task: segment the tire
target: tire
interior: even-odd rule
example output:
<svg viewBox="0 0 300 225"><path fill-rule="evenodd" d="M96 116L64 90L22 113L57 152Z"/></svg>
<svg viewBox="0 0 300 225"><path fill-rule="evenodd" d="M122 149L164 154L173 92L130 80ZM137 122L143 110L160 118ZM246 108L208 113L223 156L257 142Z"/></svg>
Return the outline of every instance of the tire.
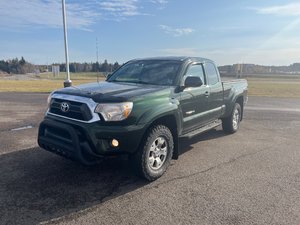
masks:
<svg viewBox="0 0 300 225"><path fill-rule="evenodd" d="M153 181L157 179L162 176L167 169L170 164L174 148L173 136L170 130L165 126L161 125L157 125L149 129L146 135L140 146L139 150L135 154L130 155L130 159L134 170L138 175L148 180L149 181Z"/></svg>
<svg viewBox="0 0 300 225"><path fill-rule="evenodd" d="M235 104L231 113L230 116L223 119L222 120L222 127L225 133L233 134L234 133L238 131L241 119L241 107L239 103L235 103Z"/></svg>

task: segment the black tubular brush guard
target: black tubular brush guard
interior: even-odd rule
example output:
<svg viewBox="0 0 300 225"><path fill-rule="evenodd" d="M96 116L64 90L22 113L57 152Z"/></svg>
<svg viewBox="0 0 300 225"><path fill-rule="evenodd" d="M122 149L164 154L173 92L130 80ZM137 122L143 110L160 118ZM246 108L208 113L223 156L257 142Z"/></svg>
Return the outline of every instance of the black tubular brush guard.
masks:
<svg viewBox="0 0 300 225"><path fill-rule="evenodd" d="M83 164L88 165L94 164L97 160L97 157L101 157L99 155L95 155L87 141L80 141L80 134L73 127L69 125L56 122L52 120L48 120L46 119L40 124L38 136L38 142L39 146L46 150L76 161L78 161Z"/></svg>

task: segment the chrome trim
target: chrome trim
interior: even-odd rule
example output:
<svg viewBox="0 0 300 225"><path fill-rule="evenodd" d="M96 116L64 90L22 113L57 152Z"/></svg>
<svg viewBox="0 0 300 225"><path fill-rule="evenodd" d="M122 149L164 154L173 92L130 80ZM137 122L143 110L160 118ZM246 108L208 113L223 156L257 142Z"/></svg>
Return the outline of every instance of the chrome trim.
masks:
<svg viewBox="0 0 300 225"><path fill-rule="evenodd" d="M90 110L92 115L92 119L88 121L85 121L72 118L56 114L52 113L49 112L49 107L46 113L46 115L49 115L58 117L75 121L79 122L88 123L96 122L101 120L97 112L96 114L94 111L97 105L97 103L95 102L90 98L78 96L64 94L60 94L54 93L51 97L51 99L54 98L62 100L67 100L76 102L85 103L88 107Z"/></svg>

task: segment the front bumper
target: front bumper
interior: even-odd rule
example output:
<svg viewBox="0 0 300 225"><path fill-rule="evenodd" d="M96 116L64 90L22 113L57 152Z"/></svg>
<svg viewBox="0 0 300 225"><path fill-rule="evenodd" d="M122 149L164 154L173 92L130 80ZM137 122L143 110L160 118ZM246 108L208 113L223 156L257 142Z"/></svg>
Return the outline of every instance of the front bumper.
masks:
<svg viewBox="0 0 300 225"><path fill-rule="evenodd" d="M60 119L46 117L40 124L38 136L38 143L41 148L57 154L80 162L87 165L96 163L95 162L100 158L104 156L131 153L135 152L138 148L146 128L146 126L142 125L118 126L108 126L102 125L96 122L87 124L75 121ZM114 147L110 144L112 139L116 139L119 143L119 147Z"/></svg>

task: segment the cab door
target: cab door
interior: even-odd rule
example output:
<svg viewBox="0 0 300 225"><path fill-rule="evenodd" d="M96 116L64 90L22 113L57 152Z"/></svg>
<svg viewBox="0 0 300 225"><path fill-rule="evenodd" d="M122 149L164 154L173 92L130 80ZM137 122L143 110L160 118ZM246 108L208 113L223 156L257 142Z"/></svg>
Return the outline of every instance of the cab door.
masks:
<svg viewBox="0 0 300 225"><path fill-rule="evenodd" d="M223 105L223 88L219 73L215 65L211 62L205 62L204 65L205 72L207 79L207 83L209 88L208 105L208 119L211 121L218 119L222 115Z"/></svg>
<svg viewBox="0 0 300 225"><path fill-rule="evenodd" d="M183 120L183 133L186 133L195 129L199 127L205 123L206 112L208 108L208 100L209 88L206 84L206 81L204 73L203 65L201 64L194 63L189 65L183 78L183 79L187 76L199 76L204 84L199 87L192 87L186 88L181 92L180 101L181 108Z"/></svg>

